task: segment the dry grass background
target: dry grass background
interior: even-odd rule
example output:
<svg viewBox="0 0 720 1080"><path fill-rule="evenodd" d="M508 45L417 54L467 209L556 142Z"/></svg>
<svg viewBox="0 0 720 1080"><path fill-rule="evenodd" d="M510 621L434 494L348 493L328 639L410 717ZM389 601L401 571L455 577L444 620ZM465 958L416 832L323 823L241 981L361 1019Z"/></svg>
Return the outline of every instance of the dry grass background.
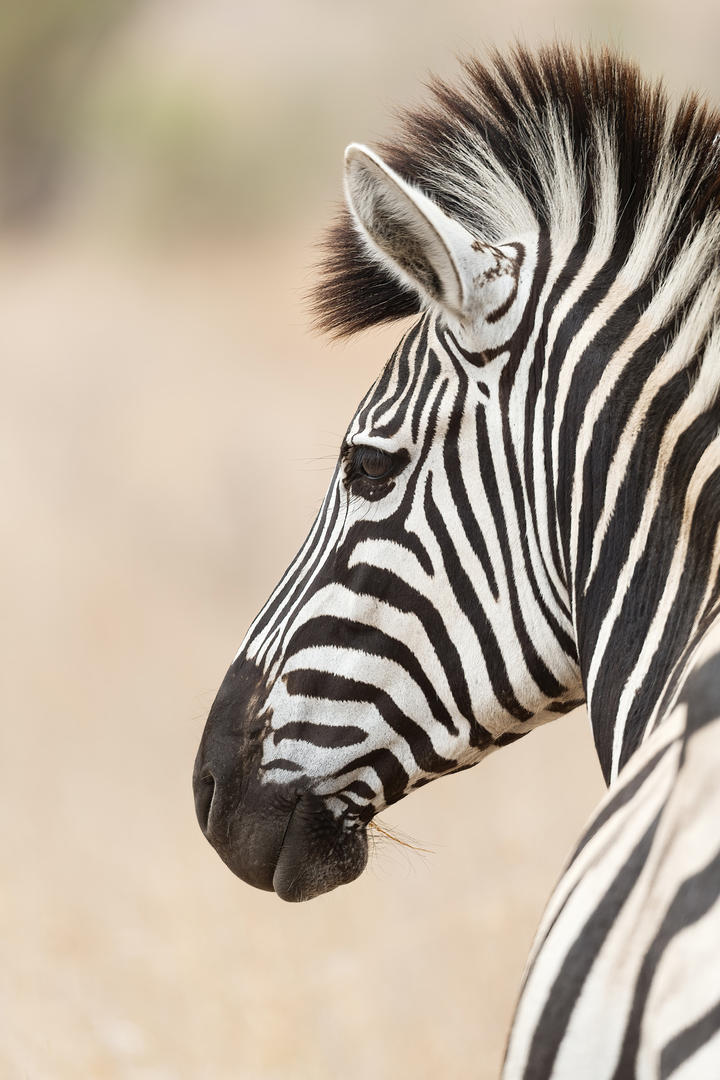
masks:
<svg viewBox="0 0 720 1080"><path fill-rule="evenodd" d="M460 776L431 785L388 812L384 820L435 852L420 856L380 839L369 869L357 883L305 905L288 906L235 880L199 834L189 785L194 753L212 697L247 625L305 535L326 484L344 425L398 336L396 327L333 348L311 337L302 303L316 240L337 189L343 142L386 132L391 103L413 99L427 69L452 70L452 53L521 33L530 41L555 33L623 43L676 88L690 82L714 90L718 12L645 3L618 8L532 5L492 11L457 0L433 7L394 0L368 4L179 2L136 6L84 83L72 162L53 214L4 232L0 253L0 471L4 504L0 577L3 597L0 864L0 1078L10 1080L317 1080L496 1076L523 962L545 898L602 786L582 712L565 718Z"/></svg>

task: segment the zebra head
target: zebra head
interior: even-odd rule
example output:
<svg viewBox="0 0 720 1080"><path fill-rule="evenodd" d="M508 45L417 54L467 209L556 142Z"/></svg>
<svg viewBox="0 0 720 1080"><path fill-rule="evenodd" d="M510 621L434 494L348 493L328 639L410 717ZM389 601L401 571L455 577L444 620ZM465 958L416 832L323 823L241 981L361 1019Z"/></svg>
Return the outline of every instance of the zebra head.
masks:
<svg viewBox="0 0 720 1080"><path fill-rule="evenodd" d="M251 627L212 707L196 764L195 787L199 820L209 840L238 875L287 899L307 898L356 877L366 862L366 825L378 811L432 778L475 764L490 751L585 698L602 771L610 782L670 705L693 650L720 603L714 578L720 559L717 522L720 197L717 142L720 120L688 97L673 115L661 89L645 82L635 67L606 52L580 56L558 46L534 56L522 50L489 68L470 61L462 90L437 83L434 108L410 114L400 141L380 157L357 145L348 149L346 168L347 214L334 231L317 304L325 327L345 333L404 315L421 313L349 425L331 487L305 545Z"/></svg>
<svg viewBox="0 0 720 1080"><path fill-rule="evenodd" d="M243 879L289 900L306 899L355 878L367 863L366 825L378 811L436 777L473 765L489 752L575 704L582 693L563 583L548 568L532 492L528 487L527 384L508 368L508 359L523 356L532 337L538 280L544 272L542 239L536 230L497 244L484 243L366 148L351 145L346 154L346 197L367 259L374 260L419 297L423 314L405 336L350 422L326 499L307 540L251 627L218 693L206 726L195 768L196 807L202 828L225 862Z"/></svg>

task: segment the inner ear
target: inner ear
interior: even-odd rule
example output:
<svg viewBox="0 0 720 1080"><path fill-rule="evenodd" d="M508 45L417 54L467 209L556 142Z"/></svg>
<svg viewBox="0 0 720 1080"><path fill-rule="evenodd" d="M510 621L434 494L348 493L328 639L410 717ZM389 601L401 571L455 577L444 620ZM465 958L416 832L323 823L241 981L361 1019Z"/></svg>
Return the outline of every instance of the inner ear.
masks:
<svg viewBox="0 0 720 1080"><path fill-rule="evenodd" d="M465 307L465 289L458 256L463 248L469 249L472 239L465 229L448 217L422 192L405 181L372 152L363 147L351 145L346 152L346 193L348 203L357 225L372 249L395 274L422 294L460 315Z"/></svg>
<svg viewBox="0 0 720 1080"><path fill-rule="evenodd" d="M372 218L369 223L368 232L374 243L402 269L413 284L417 284L434 299L441 303L449 300L440 272L435 267L434 263L441 260L428 258L428 248L434 242L429 229L422 228L424 224L408 220L408 215L403 213L403 207L399 207L381 194L375 199ZM453 274L455 269L448 257L448 270ZM442 253L438 251L438 255L442 258Z"/></svg>

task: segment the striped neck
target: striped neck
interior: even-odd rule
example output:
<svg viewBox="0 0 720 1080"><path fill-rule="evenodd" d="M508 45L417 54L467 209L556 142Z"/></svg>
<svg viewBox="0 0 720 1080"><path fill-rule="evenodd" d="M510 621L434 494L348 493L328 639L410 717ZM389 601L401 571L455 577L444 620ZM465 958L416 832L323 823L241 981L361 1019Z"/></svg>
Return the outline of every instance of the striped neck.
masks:
<svg viewBox="0 0 720 1080"><path fill-rule="evenodd" d="M558 505L560 521L565 513L565 551L579 660L596 747L606 781L611 782L646 736L662 721L677 695L699 642L717 615L720 512L720 413L715 403L714 351L693 340L692 312L680 325L648 332L647 308L637 294L621 305L622 317L610 319L574 371L572 405L565 413L563 441L570 466L559 488L568 491L565 506Z"/></svg>

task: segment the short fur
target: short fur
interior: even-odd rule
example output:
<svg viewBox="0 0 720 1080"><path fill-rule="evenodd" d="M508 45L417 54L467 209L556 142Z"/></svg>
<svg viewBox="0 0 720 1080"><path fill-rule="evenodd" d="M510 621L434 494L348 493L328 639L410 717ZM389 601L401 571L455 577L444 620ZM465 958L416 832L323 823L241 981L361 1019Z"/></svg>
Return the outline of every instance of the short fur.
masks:
<svg viewBox="0 0 720 1080"><path fill-rule="evenodd" d="M488 65L472 59L464 64L464 82L457 88L439 80L431 83L432 99L426 107L404 114L398 138L380 148L383 157L400 175L414 183L480 240L505 243L525 230L545 230L554 238L589 247L596 232L614 232L613 260L620 266L643 247L638 271L654 288L702 221L708 262L698 264L696 280L718 271L720 187L719 114L689 95L672 111L661 83L647 83L633 64L608 50L582 53L557 44L535 53L518 46L508 59L494 52ZM312 299L319 327L339 336L416 313L421 308L417 295L386 272L363 248L349 213L344 210L326 238L322 277Z"/></svg>

